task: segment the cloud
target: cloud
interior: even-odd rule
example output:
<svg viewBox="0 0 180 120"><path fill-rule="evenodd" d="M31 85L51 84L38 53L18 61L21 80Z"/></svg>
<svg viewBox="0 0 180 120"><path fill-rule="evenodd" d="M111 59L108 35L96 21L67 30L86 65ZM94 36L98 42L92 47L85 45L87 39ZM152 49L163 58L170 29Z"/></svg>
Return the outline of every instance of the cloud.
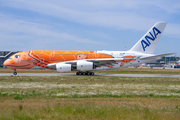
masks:
<svg viewBox="0 0 180 120"><path fill-rule="evenodd" d="M65 1L59 0L51 0L53 1L45 0L33 0L29 1L19 0L11 0L7 2L3 1L3 5L12 7L20 9L28 10L40 13L58 18L77 23L87 25L91 25L105 27L112 27L118 29L122 29L143 30L147 30L148 27L149 29L149 25L151 25L155 23L164 19L165 19L161 14L161 13L158 14L156 9L161 9L158 12L171 12L178 13L177 11L179 10L178 4L180 4L177 0L174 0L178 3L176 4L175 5L172 1L168 2L164 2L163 0L158 1L154 0L150 1L136 0L138 1L130 0L125 1L113 0L112 1L106 0L85 0L87 1L81 0L76 1L72 0ZM158 18L154 18L154 13L156 12ZM173 7L168 7L168 6L172 6Z"/></svg>
<svg viewBox="0 0 180 120"><path fill-rule="evenodd" d="M171 13L180 14L179 12L180 8L180 1L178 0L168 1L160 0L160 2L157 2L159 3L155 5L157 6L161 9L165 11L166 11L167 14L173 14Z"/></svg>
<svg viewBox="0 0 180 120"><path fill-rule="evenodd" d="M113 0L115 1L101 0L97 1L93 0L89 0L85 1L83 0L75 1L71 0L66 2L62 1L54 0L55 1L41 0L38 1L34 0L29 1L19 0L15 0L17 1L12 0L11 2L5 2L4 4L8 6L20 9L28 10L33 11L47 15L74 22L87 25L91 25L107 27L113 27L119 29L126 29L143 30L147 29L147 25L139 25L142 23L147 23L145 24L153 23L153 24L159 20L157 19L150 18L142 16L141 11L137 12L140 13L140 14L138 14L133 11L137 11L140 9L138 8L143 8L142 10L150 9L150 5L154 2L143 2L142 0L138 1L128 0L130 1L125 1ZM145 7L144 9L144 4L149 6ZM133 10L128 10L131 9Z"/></svg>
<svg viewBox="0 0 180 120"><path fill-rule="evenodd" d="M50 44L51 42L54 44L59 44L62 42L67 41L71 42L71 41L79 43L94 44L103 44L103 43L90 40L91 39L84 38L80 38L68 33L63 32L59 32L59 31L55 29L58 29L46 24L33 22L23 20L15 19L5 15L1 14L0 15L0 33L1 39L0 41L3 42L6 47L10 45L8 44L13 42L14 46L18 46L23 43L27 45L40 44L38 45L45 43L43 42L48 41ZM11 47L10 49L12 49ZM1 48L2 50L2 47Z"/></svg>

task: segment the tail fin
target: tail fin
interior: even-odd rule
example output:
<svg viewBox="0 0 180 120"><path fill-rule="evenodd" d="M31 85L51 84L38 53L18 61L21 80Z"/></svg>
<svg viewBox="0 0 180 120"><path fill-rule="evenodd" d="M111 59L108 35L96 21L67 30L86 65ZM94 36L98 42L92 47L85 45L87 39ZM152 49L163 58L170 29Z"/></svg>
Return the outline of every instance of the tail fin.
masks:
<svg viewBox="0 0 180 120"><path fill-rule="evenodd" d="M153 53L162 34L164 30L164 29L166 26L167 22L160 22L156 23L142 38L128 51L134 51L139 52L146 53L150 54Z"/></svg>

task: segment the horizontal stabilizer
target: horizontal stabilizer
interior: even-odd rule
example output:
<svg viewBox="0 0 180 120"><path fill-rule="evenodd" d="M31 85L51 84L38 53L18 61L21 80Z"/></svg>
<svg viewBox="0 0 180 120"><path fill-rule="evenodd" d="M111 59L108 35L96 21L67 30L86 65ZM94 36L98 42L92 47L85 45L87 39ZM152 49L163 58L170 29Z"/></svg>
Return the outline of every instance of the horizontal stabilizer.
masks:
<svg viewBox="0 0 180 120"><path fill-rule="evenodd" d="M171 55L176 53L168 53L166 54L162 54L156 55L145 57L140 58L140 60L144 60L155 59L161 57L162 57L166 56Z"/></svg>

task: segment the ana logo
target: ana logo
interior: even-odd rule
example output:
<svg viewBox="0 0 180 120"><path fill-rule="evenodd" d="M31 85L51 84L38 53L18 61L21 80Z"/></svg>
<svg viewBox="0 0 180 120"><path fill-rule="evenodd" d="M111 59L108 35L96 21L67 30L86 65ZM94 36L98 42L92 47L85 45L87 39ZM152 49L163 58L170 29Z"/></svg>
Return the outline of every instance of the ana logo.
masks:
<svg viewBox="0 0 180 120"><path fill-rule="evenodd" d="M152 31L153 29L153 34L150 32L149 31L150 36L146 35L145 38L147 40L141 40L141 42L144 52L145 50L145 48L151 45L152 40L153 41L158 37L156 36L162 32L160 31L155 27L153 27ZM149 41L150 39L151 41L151 42Z"/></svg>

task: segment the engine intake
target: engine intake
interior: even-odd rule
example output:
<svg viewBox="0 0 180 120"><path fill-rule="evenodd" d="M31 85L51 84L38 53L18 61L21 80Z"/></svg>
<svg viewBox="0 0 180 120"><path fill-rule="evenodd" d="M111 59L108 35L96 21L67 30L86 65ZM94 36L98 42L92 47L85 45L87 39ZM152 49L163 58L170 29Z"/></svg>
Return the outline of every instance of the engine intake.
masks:
<svg viewBox="0 0 180 120"><path fill-rule="evenodd" d="M87 71L95 69L94 68L94 66L93 62L82 61L78 61L77 64L77 70L82 71Z"/></svg>
<svg viewBox="0 0 180 120"><path fill-rule="evenodd" d="M71 72L72 70L71 64L65 64L59 63L57 64L56 65L56 71L62 73L67 72Z"/></svg>

